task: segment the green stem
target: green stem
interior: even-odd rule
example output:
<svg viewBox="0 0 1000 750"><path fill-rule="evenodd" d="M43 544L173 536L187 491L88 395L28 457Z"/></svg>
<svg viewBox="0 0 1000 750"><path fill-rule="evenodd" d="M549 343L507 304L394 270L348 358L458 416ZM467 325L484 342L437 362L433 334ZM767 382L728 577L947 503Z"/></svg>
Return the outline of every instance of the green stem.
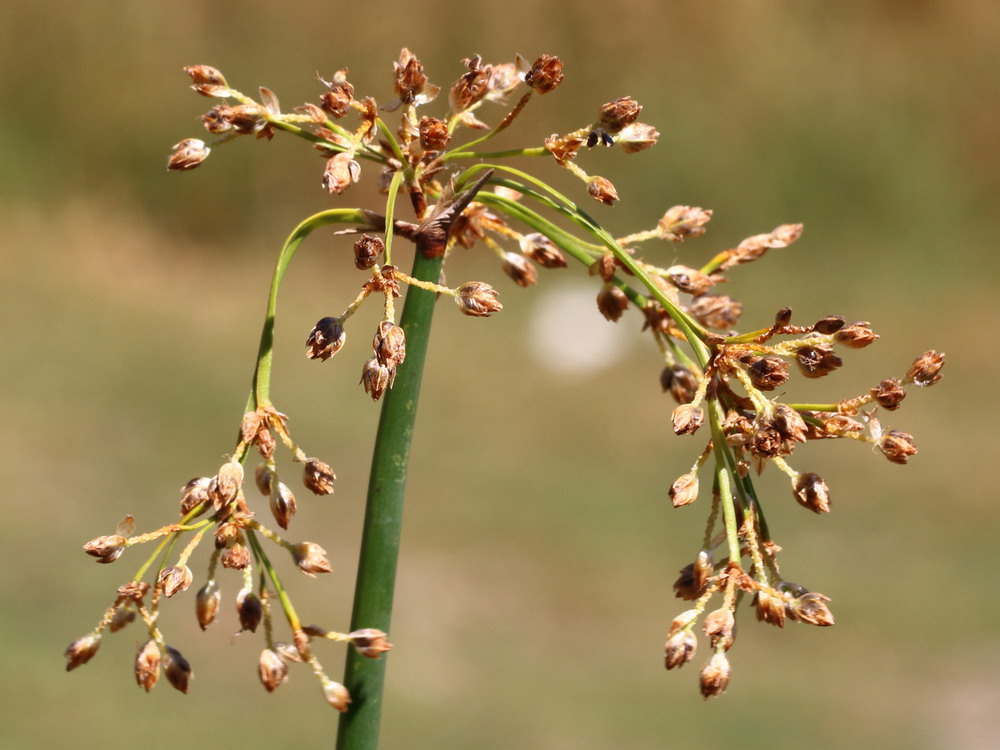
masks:
<svg viewBox="0 0 1000 750"><path fill-rule="evenodd" d="M351 625L351 629L374 628L389 632L401 530L405 482L423 367L436 294L412 286L407 293L400 323L406 334L407 354L405 363L399 368L394 385L385 395L377 432L370 477ZM348 711L341 715L337 744L337 750L373 750L377 747L382 704L386 659L369 659L352 650L348 653L344 681L353 701ZM420 280L437 282L443 258L427 258L418 248L411 275Z"/></svg>
<svg viewBox="0 0 1000 750"><path fill-rule="evenodd" d="M716 455L716 468L728 545L730 562L739 564L741 559L740 547L734 501L729 472L723 447L725 443L725 437L722 430L722 419L721 408L716 400L712 399L709 404L709 418L712 430L714 450Z"/></svg>

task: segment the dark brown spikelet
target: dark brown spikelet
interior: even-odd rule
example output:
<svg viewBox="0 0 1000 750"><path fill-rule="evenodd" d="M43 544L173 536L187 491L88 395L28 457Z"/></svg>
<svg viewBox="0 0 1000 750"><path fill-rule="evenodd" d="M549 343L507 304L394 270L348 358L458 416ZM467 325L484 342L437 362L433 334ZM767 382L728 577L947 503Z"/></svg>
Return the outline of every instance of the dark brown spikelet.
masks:
<svg viewBox="0 0 1000 750"><path fill-rule="evenodd" d="M354 87L346 80L347 68L336 71L331 81L322 81L329 90L321 96L321 105L323 110L339 119L347 114L350 110L350 105L353 99Z"/></svg>
<svg viewBox="0 0 1000 750"><path fill-rule="evenodd" d="M329 465L315 458L311 458L306 461L304 472L303 481L304 485L312 492L317 495L322 495L333 494L334 491L333 482L336 478L334 471Z"/></svg>
<svg viewBox="0 0 1000 750"><path fill-rule="evenodd" d="M420 120L419 127L419 138L421 146L428 151L441 151L447 146L451 138L447 125L444 121L431 117L424 117Z"/></svg>
<svg viewBox="0 0 1000 750"><path fill-rule="evenodd" d="M589 179L587 183L588 194L597 201L609 206L613 206L619 199L617 192L613 184L604 177L594 176Z"/></svg>
<svg viewBox="0 0 1000 750"><path fill-rule="evenodd" d="M360 270L366 270L372 268L384 252L385 248L384 242L380 237L372 235L365 234L354 243L354 250L355 266Z"/></svg>
<svg viewBox="0 0 1000 750"><path fill-rule="evenodd" d="M346 341L346 333L339 319L335 317L324 317L317 322L311 331L306 342L306 356L311 359L318 359L325 361L337 353L343 346Z"/></svg>
<svg viewBox="0 0 1000 750"><path fill-rule="evenodd" d="M612 322L616 322L621 318L628 306L628 299L625 293L618 287L612 284L605 283L602 287L597 296L597 303L598 309L605 318Z"/></svg>
<svg viewBox="0 0 1000 750"><path fill-rule="evenodd" d="M793 488L794 494L800 505L816 513L825 513L830 511L830 505L829 490L824 480L815 473L799 473L794 481Z"/></svg>
<svg viewBox="0 0 1000 750"><path fill-rule="evenodd" d="M720 695L726 690L731 678L731 668L727 658L723 652L719 651L713 654L710 660L703 669L700 675L700 687L702 695L706 699Z"/></svg>
<svg viewBox="0 0 1000 750"><path fill-rule="evenodd" d="M919 356L913 363L905 376L905 380L919 387L925 387L937 383L941 378L940 372L945 360L945 355L931 350Z"/></svg>
<svg viewBox="0 0 1000 750"><path fill-rule="evenodd" d="M242 630L247 630L255 632L263 616L263 607L261 601L257 595L248 589L242 589L237 596L237 611Z"/></svg>
<svg viewBox="0 0 1000 750"><path fill-rule="evenodd" d="M558 57L542 54L533 64L524 76L524 82L537 93L545 94L556 88L564 79L562 63Z"/></svg>
<svg viewBox="0 0 1000 750"><path fill-rule="evenodd" d="M373 351L380 364L390 367L397 367L405 361L406 347L405 333L402 328L391 321L382 321L379 325L373 339Z"/></svg>
<svg viewBox="0 0 1000 750"><path fill-rule="evenodd" d="M918 452L912 435L901 431L893 430L885 434L877 443L877 447L889 461L899 464L906 464L911 456Z"/></svg>
<svg viewBox="0 0 1000 750"><path fill-rule="evenodd" d="M840 357L833 353L831 348L819 346L803 346L796 350L795 357L801 373L808 378L816 378L823 377L841 366L843 362Z"/></svg>
<svg viewBox="0 0 1000 750"><path fill-rule="evenodd" d="M870 391L871 395L879 405L887 410L892 411L897 409L906 395L906 391L902 386L900 380L895 378L888 378L883 380L874 388Z"/></svg>
<svg viewBox="0 0 1000 750"><path fill-rule="evenodd" d="M724 295L704 294L693 299L688 308L689 312L698 322L707 327L722 330L730 329L736 326L742 313L742 304L738 301Z"/></svg>
<svg viewBox="0 0 1000 750"><path fill-rule="evenodd" d="M784 360L776 356L753 357L748 363L748 374L753 385L761 391L771 391L787 382L789 376L788 365Z"/></svg>
<svg viewBox="0 0 1000 750"><path fill-rule="evenodd" d="M863 348L875 342L880 337L873 331L872 331L868 322L855 322L837 331L834 335L835 341L851 348Z"/></svg>
<svg viewBox="0 0 1000 750"><path fill-rule="evenodd" d="M492 313L502 310L502 305L499 301L497 291L491 286L482 282L472 281L461 285L457 290L455 300L458 307L464 314L477 317L489 317Z"/></svg>
<svg viewBox="0 0 1000 750"><path fill-rule="evenodd" d="M612 133L616 133L636 121L643 107L630 97L622 97L602 105L599 111L599 122L603 128Z"/></svg>
<svg viewBox="0 0 1000 750"><path fill-rule="evenodd" d="M681 507L689 504L695 501L697 497L699 489L699 484L698 477L696 472L689 472L677 478L672 484L669 490L669 494L673 507Z"/></svg>

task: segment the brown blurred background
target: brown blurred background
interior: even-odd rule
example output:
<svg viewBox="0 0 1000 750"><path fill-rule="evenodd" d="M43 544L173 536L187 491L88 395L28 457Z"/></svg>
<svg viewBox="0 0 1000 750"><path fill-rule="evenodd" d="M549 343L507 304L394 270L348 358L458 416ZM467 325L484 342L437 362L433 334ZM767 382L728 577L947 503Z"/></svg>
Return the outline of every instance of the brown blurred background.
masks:
<svg viewBox="0 0 1000 750"><path fill-rule="evenodd" d="M239 636L229 598L220 622L203 635L191 615L194 588L165 607L165 634L193 663L197 678L186 698L164 684L145 696L131 675L138 626L106 639L96 660L67 676L63 647L90 629L142 553L96 567L79 546L131 512L144 530L173 520L179 485L216 469L230 447L248 385L273 255L297 221L332 204L318 184L322 163L295 138L231 143L190 175L163 170L170 145L201 132L197 117L211 105L188 89L182 65L211 63L247 93L265 84L290 108L321 93L315 76L348 66L358 94L391 100L391 63L405 44L422 57L432 81L447 87L473 52L493 63L552 52L566 63L565 86L531 105L508 139L516 146L587 124L601 102L631 94L663 135L657 148L632 156L594 150L580 163L615 182L623 202L592 212L618 235L650 226L673 203L704 205L717 211L707 237L681 247L649 246L648 258L697 265L712 253L785 221L806 222L803 240L731 275L728 293L745 300L745 327L758 327L787 304L803 322L834 313L870 321L883 338L826 381L793 384L788 393L816 400L855 394L904 369L925 348L948 353L944 381L883 420L916 435L921 451L908 467L893 466L856 444L807 446L795 466L823 474L834 492L834 513L816 518L795 505L781 476L769 472L759 481L787 577L832 596L837 627L770 629L741 612L729 694L705 704L696 691L705 649L680 673L663 672L661 650L667 624L683 607L670 584L697 550L707 505L671 511L665 490L692 462L698 444L670 434L670 400L658 392L658 356L630 312L616 328L629 347L594 370L558 371L538 355L535 334L553 295L585 282L581 271L548 272L530 293L509 284L485 251L457 256L448 279L480 278L499 287L506 309L488 321L439 311L413 452L383 736L385 748L571 749L724 747L995 748L1000 724L995 488L986 469L997 457L992 386L1000 359L978 333L996 328L1000 6L987 0L676 2L475 3L435 0L420 3L86 2L59 7L9 0L0 6L2 291L6 526L0 742L5 747L175 747L180 740L216 747L329 747L337 721L304 668L271 697L254 676L260 636ZM315 319L341 311L362 280L347 258L349 244L326 230L307 242L289 273L280 308L274 396L306 451L330 460L340 476L334 498L305 498L291 533L325 545L336 570L317 582L286 572L305 620L345 629L376 410L356 385L371 308L336 359L321 366L302 357L302 342ZM567 333L606 324L593 312L565 316ZM579 182L535 161L556 186L582 197ZM372 170L341 205L374 199ZM320 647L320 656L339 679L341 649ZM227 598L240 587L232 574L220 578Z"/></svg>

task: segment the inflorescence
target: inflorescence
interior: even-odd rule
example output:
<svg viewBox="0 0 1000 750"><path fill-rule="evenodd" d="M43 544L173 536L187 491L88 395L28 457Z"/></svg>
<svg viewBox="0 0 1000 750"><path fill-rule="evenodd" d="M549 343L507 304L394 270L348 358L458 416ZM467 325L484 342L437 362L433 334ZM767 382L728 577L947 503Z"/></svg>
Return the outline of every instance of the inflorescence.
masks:
<svg viewBox="0 0 1000 750"><path fill-rule="evenodd" d="M476 56L463 61L465 71L449 89L445 119L417 115L441 90L429 81L419 60L405 48L393 66L394 100L380 108L372 97L357 98L344 69L324 81L320 99L283 114L276 95L261 87L259 102L232 88L218 70L204 65L185 68L197 93L221 100L201 118L214 143L188 137L175 146L167 164L170 170L189 170L202 164L213 149L247 135L268 140L281 131L310 141L326 160L320 182L330 194L341 195L362 177L362 161L375 164L386 201L384 212L353 208L330 209L302 221L282 248L274 273L252 390L235 450L215 476L192 479L181 489L180 521L137 536L133 517L126 516L113 534L92 539L83 549L102 563L116 562L127 548L153 541L159 545L117 594L95 629L66 649L69 670L94 657L106 630L114 633L139 617L148 633L135 659L136 680L148 692L162 671L173 686L186 693L193 674L187 659L165 641L157 623L161 602L183 593L195 579L188 561L208 533L215 543L194 605L202 630L214 621L223 600L217 566L234 570L240 583L234 600L242 632L263 627L265 642L258 664L261 683L271 692L287 679L289 662L306 662L318 678L327 702L343 712L351 700L344 686L328 678L313 651L313 640L350 642L364 656L376 658L391 647L384 632L367 627L344 634L301 623L264 543L286 552L300 571L311 576L332 570L324 551L316 542L289 542L256 517L244 492L244 465L255 447L260 456L253 483L267 500L273 521L288 530L298 505L294 493L280 478L274 452L279 441L304 468L303 485L316 495L332 494L335 475L329 465L304 453L291 438L287 419L270 402L270 382L275 306L281 279L299 243L316 228L336 223L352 225L355 267L367 275L356 298L338 315L320 318L306 339L307 357L325 362L344 348L349 319L370 296L382 300L383 314L361 373L361 386L376 401L391 387L406 355L406 334L395 318L395 301L407 284L451 297L462 314L483 318L503 309L494 287L474 280L454 288L409 276L392 264L393 238L402 237L430 258L481 245L497 255L502 271L523 287L538 283L538 268L559 269L576 260L598 280L597 307L606 320L616 322L633 306L664 358L661 385L678 402L670 421L676 435L694 435L707 422L708 439L688 472L673 481L668 495L675 508L693 504L701 491L699 477L711 477L710 512L700 550L673 585L677 596L694 604L671 622L666 644L666 668L681 667L696 655L698 622L713 652L699 675L704 697L720 695L729 684L736 606L749 595L758 620L782 627L787 619L825 627L834 623L826 596L785 580L752 476L771 464L787 476L794 501L817 514L830 511L830 491L821 476L792 468L791 457L798 443L842 437L871 445L893 463L905 464L918 449L909 433L881 427L876 410L896 411L910 386L924 387L938 382L944 356L928 350L899 378L887 378L865 393L830 404L783 403L769 396L797 371L806 378L824 377L843 365L837 347L864 348L879 338L868 324L830 315L810 325L793 325L790 308L779 310L772 324L743 334L736 331L743 307L735 298L713 292L727 271L797 241L801 224L785 224L715 255L703 267L661 266L637 256L636 246L651 239L679 243L704 235L713 212L680 204L668 209L654 228L615 239L574 202L538 178L502 163L509 157L548 157L584 183L587 196L610 207L619 197L610 180L586 173L577 161L587 148L619 146L630 155L656 144L658 132L638 119L642 107L628 96L603 104L593 122L525 148L489 152L477 148L512 125L533 98L553 91L563 80L562 62L552 55L490 66ZM274 607L280 608L291 632L285 643L274 639ZM394 219L399 192L407 194L416 221ZM486 103L507 107L493 127L479 118ZM380 113L400 113L397 129L390 129ZM457 133L482 132L458 146L450 146Z"/></svg>

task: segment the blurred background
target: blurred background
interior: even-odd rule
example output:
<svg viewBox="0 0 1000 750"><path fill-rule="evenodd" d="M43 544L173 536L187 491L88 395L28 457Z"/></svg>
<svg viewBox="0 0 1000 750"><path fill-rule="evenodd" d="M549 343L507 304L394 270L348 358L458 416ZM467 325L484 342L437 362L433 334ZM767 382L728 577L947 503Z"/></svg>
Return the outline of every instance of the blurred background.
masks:
<svg viewBox="0 0 1000 750"><path fill-rule="evenodd" d="M993 748L1000 728L995 494L985 469L997 458L994 402L988 398L1000 361L976 332L997 327L996 199L1000 183L1000 6L987 0L676 2L474 3L434 0L421 3L121 2L90 0L53 10L31 0L0 4L0 174L3 455L1 477L7 494L0 734L3 747L175 747L179 739L223 747L330 747L338 718L304 668L271 697L256 681L260 636L234 636L237 575L221 576L226 602L219 622L202 634L191 613L208 551L195 554L193 588L167 603L162 620L167 639L191 660L197 677L187 697L162 684L149 696L134 685L132 663L140 627L106 638L95 661L66 675L62 651L92 627L143 553L98 567L79 548L131 512L144 530L172 521L183 482L215 472L229 449L244 405L274 253L297 221L334 203L319 185L323 162L298 139L238 140L187 175L163 169L171 144L203 133L198 118L212 103L189 90L183 65L215 65L243 92L271 87L287 110L322 93L316 78L346 66L359 95L391 100L391 64L405 45L422 57L432 81L446 87L463 72L459 59L479 52L489 63L555 53L565 62L566 84L532 103L504 143L526 146L589 123L601 102L631 94L663 135L657 148L635 155L593 150L581 166L616 183L622 203L591 212L617 235L653 226L667 207L681 202L715 209L708 236L682 245L644 247L650 261L699 265L714 253L784 222L806 222L800 243L732 273L726 292L745 301L744 328L766 326L778 307L793 306L798 322L833 314L870 321L883 338L827 380L790 383L796 400L830 400L863 392L931 347L948 353L943 383L915 393L883 423L915 434L921 453L906 467L894 466L857 444L805 446L794 465L823 475L833 490L834 512L819 518L797 507L776 471L759 483L786 577L831 596L836 628L766 627L741 610L729 693L706 704L696 688L707 647L679 673L662 670L662 646L668 622L686 606L670 590L677 572L697 551L708 504L672 511L666 488L689 467L702 441L674 438L668 425L672 401L658 389L659 357L632 310L614 327L587 304L597 289L580 269L546 272L530 292L510 284L487 252L457 253L448 280L480 279L498 286L506 309L487 321L464 318L444 304L436 320L412 458L383 733L383 748L569 749L722 747ZM376 310L363 309L346 349L325 365L305 360L301 343L317 318L341 311L363 280L350 261L350 241L321 230L299 252L281 296L273 395L304 449L333 463L339 477L333 498L300 497L290 537L314 539L328 549L335 573L312 582L286 566L286 578L305 620L346 630L376 409L356 384ZM567 336L600 353L571 368L552 353L552 337ZM339 205L378 205L371 168ZM528 165L586 203L580 183L539 160ZM339 680L343 651L319 644L319 656Z"/></svg>

